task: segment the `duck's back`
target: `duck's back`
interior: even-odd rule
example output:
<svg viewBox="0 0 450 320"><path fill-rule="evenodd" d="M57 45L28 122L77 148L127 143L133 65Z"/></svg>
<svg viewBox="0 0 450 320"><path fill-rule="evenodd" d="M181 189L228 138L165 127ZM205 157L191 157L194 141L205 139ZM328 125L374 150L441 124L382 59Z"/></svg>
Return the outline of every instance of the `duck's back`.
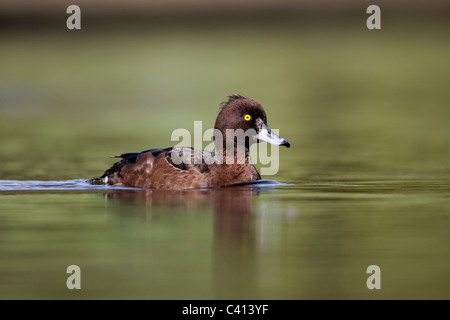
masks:
<svg viewBox="0 0 450 320"><path fill-rule="evenodd" d="M255 181L260 179L259 174L252 164L218 164L214 153L203 150L199 150L185 147L175 147L177 148L155 149L147 150L140 153L127 153L116 156L123 159L117 162L100 177L93 181L110 185L156 189L181 189L215 187Z"/></svg>
<svg viewBox="0 0 450 320"><path fill-rule="evenodd" d="M190 148L168 148L164 149L153 149L144 151L140 153L127 153L116 156L123 159L117 162L100 177L93 181L111 185L144 188L159 189L170 189L201 188L209 186L210 179L209 174L211 167L203 160L214 157L214 154L209 152Z"/></svg>

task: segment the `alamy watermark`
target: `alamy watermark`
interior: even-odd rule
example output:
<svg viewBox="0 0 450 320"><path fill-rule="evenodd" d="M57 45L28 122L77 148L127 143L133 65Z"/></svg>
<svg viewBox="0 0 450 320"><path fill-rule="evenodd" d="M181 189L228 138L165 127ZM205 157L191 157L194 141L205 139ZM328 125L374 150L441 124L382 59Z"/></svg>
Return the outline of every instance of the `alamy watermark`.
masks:
<svg viewBox="0 0 450 320"><path fill-rule="evenodd" d="M208 165L217 164L243 164L248 163L250 159L252 164L261 164L261 175L274 175L278 172L279 166L279 145L286 145L289 143L278 135L278 130L270 129L267 125L263 125L261 129L257 131L253 129L244 130L240 129L226 129L225 133L217 129L208 129L203 132L202 121L194 121L194 133L193 138L189 129L181 128L176 129L172 132L171 141L178 141L171 153L171 159L176 164L200 164L204 163ZM210 143L203 149L204 142ZM261 141L269 142L267 143L256 143ZM255 145L250 152L249 147ZM191 146L195 150L189 149ZM268 147L270 143L270 152Z"/></svg>
<svg viewBox="0 0 450 320"><path fill-rule="evenodd" d="M380 29L381 29L381 10L379 6L375 5L371 5L366 9L366 13L371 15L367 18L366 25L369 30Z"/></svg>
<svg viewBox="0 0 450 320"><path fill-rule="evenodd" d="M66 25L69 30L81 30L81 8L77 5L71 5L66 8L66 13L71 15L66 19ZM369 30L381 29L381 10L379 6L375 5L371 5L367 7L366 12L367 14L371 14L366 21L366 25Z"/></svg>
<svg viewBox="0 0 450 320"><path fill-rule="evenodd" d="M66 25L69 30L74 30L74 29L78 30L81 29L81 10L79 6L75 5L71 5L67 7L66 12L68 14L72 14L67 18L66 23Z"/></svg>
<svg viewBox="0 0 450 320"><path fill-rule="evenodd" d="M371 265L367 267L366 272L367 274L371 274L368 278L366 282L366 284L367 288L371 290L376 289L381 289L381 270L379 266L377 265Z"/></svg>
<svg viewBox="0 0 450 320"><path fill-rule="evenodd" d="M71 275L66 279L66 285L69 290L71 290L75 289L80 290L81 288L81 270L79 266L77 265L71 265L67 267L66 272L66 273Z"/></svg>

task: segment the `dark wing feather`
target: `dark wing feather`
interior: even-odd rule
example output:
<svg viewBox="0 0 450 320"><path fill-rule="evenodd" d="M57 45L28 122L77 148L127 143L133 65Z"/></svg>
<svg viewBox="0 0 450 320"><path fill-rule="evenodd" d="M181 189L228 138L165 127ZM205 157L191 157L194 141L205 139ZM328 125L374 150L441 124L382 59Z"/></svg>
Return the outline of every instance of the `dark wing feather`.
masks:
<svg viewBox="0 0 450 320"><path fill-rule="evenodd" d="M144 153L150 152L155 157L164 152L170 152L173 148L172 147L163 149L159 148L146 150L139 153L124 153L111 158L120 158L123 159L115 163L101 176L90 181L94 184L104 184L104 178L109 176L108 184L112 184L116 183L115 179L111 179L114 177L120 177L120 172L124 166L136 163L138 156Z"/></svg>
<svg viewBox="0 0 450 320"><path fill-rule="evenodd" d="M175 168L185 171L193 169L201 173L205 173L210 171L210 166L204 160L207 158L214 158L214 153L202 150L198 150L188 147L169 147L171 148L159 149L161 148L148 150L138 153L124 153L114 157L115 158L121 158L121 160L113 164L101 177L90 180L95 184L120 184L124 177L122 175L122 169L127 166L136 164L139 156L150 152L154 158L156 158L161 155L165 158L168 163ZM175 161L173 156L176 156L186 160L180 164L179 161Z"/></svg>
<svg viewBox="0 0 450 320"><path fill-rule="evenodd" d="M171 146L170 148L166 148L164 149L158 148L146 150L138 153L125 153L115 156L111 157L114 158L121 158L127 161L128 165L130 163L136 163L137 159L137 157L141 154L149 152L152 153L153 156L156 157L161 153L165 152L169 152L173 149Z"/></svg>

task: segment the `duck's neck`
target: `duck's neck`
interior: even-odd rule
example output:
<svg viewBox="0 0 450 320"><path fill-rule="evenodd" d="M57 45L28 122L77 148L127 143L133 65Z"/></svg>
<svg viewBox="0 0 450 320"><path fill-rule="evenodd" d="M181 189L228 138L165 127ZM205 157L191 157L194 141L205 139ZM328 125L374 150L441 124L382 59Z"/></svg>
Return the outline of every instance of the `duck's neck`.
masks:
<svg viewBox="0 0 450 320"><path fill-rule="evenodd" d="M250 153L248 148L233 148L233 150L225 150L221 153L222 159L222 164L218 164L218 169L217 174L212 178L214 179L213 184L220 186L224 186L238 184L253 182L261 179L261 178L257 170L251 162ZM215 155L220 158L220 153Z"/></svg>
<svg viewBox="0 0 450 320"><path fill-rule="evenodd" d="M230 135L226 134L221 130L215 128L214 139L216 154L221 160L222 158L224 164L251 164L248 138L240 136L234 134Z"/></svg>
<svg viewBox="0 0 450 320"><path fill-rule="evenodd" d="M222 135L215 136L215 141L216 157L221 160L220 168L217 177L220 177L218 181L219 185L228 185L252 182L261 179L261 178L257 170L252 163L250 155L248 139L239 139L235 136L227 136L222 134Z"/></svg>
<svg viewBox="0 0 450 320"><path fill-rule="evenodd" d="M244 146L235 146L237 145L226 148L224 145L223 147L219 146L218 148L216 145L216 156L222 160L222 164L235 165L252 165L249 149Z"/></svg>

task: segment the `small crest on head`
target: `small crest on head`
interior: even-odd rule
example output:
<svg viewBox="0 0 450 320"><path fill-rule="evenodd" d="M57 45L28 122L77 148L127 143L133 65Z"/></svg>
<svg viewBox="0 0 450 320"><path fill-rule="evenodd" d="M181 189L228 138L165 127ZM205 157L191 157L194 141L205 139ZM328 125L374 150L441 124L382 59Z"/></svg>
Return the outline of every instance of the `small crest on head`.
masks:
<svg viewBox="0 0 450 320"><path fill-rule="evenodd" d="M248 99L248 98L241 95L235 94L233 95L226 96L228 97L228 100L221 103L219 110L219 112L221 111L230 104L236 101L237 100L241 100Z"/></svg>

